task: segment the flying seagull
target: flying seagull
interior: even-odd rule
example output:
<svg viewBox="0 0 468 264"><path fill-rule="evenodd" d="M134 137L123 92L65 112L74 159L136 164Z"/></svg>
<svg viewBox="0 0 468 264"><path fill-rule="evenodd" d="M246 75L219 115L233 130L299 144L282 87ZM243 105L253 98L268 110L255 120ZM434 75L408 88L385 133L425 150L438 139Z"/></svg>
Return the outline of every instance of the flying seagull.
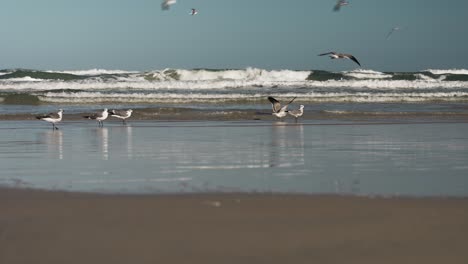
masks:
<svg viewBox="0 0 468 264"><path fill-rule="evenodd" d="M328 56L332 59L349 59L353 61L359 65L360 67L361 65L358 61L354 56L350 54L346 54L333 52L326 52L328 53L319 54L318 56L330 55Z"/></svg>
<svg viewBox="0 0 468 264"><path fill-rule="evenodd" d="M82 116L85 118L89 119L96 120L98 121L98 125L102 127L103 126L103 122L108 116L108 109L106 108L101 112L100 112L86 116Z"/></svg>
<svg viewBox="0 0 468 264"><path fill-rule="evenodd" d="M400 28L398 27L394 27L394 29L393 27L387 35L386 38L388 40L392 34L396 31L400 30Z"/></svg>
<svg viewBox="0 0 468 264"><path fill-rule="evenodd" d="M286 116L288 111L287 110L288 105L293 102L296 98L295 96L293 99L283 106L281 106L281 103L277 100L274 98L270 96L268 99L272 105L272 111L273 111L272 115L274 115L280 119L281 121L282 119L282 118Z"/></svg>
<svg viewBox="0 0 468 264"><path fill-rule="evenodd" d="M162 10L169 10L170 6L176 3L176 0L163 0L162 4L161 5Z"/></svg>
<svg viewBox="0 0 468 264"><path fill-rule="evenodd" d="M302 116L304 112L303 109L304 109L304 105L300 105L300 108L296 110L289 110L288 113L289 114L294 117L295 117L296 123L298 119L298 118Z"/></svg>
<svg viewBox="0 0 468 264"><path fill-rule="evenodd" d="M52 123L53 127L53 129L57 129L58 131L58 127L54 124L60 122L62 119L63 114L63 110L62 109L58 109L60 110L56 113L50 113L46 115L36 116L37 119Z"/></svg>
<svg viewBox="0 0 468 264"><path fill-rule="evenodd" d="M198 11L196 9L192 8L190 13L188 14L191 14L193 17L193 15L197 15L198 13Z"/></svg>
<svg viewBox="0 0 468 264"><path fill-rule="evenodd" d="M337 12L338 11L339 11L341 7L349 4L349 2L345 0L338 0L336 4L333 9L333 11Z"/></svg>
<svg viewBox="0 0 468 264"><path fill-rule="evenodd" d="M117 117L116 118L122 119L124 125L125 123L126 125L126 119L130 117L132 113L133 110L131 109L127 109L129 110L111 110L107 112L113 117Z"/></svg>

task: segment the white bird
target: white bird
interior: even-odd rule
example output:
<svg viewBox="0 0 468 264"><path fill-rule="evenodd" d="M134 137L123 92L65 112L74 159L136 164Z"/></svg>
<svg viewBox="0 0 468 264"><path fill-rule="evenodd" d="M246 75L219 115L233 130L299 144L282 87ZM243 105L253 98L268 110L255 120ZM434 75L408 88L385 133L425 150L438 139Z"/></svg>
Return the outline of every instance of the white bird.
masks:
<svg viewBox="0 0 468 264"><path fill-rule="evenodd" d="M287 110L288 105L293 102L296 98L295 96L290 102L289 102L283 106L281 106L281 103L277 100L271 96L267 99L271 102L272 106L273 113L272 114L279 118L281 121L282 119L282 118L286 116L288 111Z"/></svg>
<svg viewBox="0 0 468 264"><path fill-rule="evenodd" d="M196 9L192 8L190 13L188 14L191 14L193 17L193 15L197 15L198 13L198 11Z"/></svg>
<svg viewBox="0 0 468 264"><path fill-rule="evenodd" d="M169 10L170 6L176 3L176 0L163 0L162 4L161 5L162 10Z"/></svg>
<svg viewBox="0 0 468 264"><path fill-rule="evenodd" d="M300 108L296 110L292 110L288 111L288 115L289 113L290 115L295 117L296 123L298 119L298 118L302 116L304 111L303 112L304 106L305 105L300 105Z"/></svg>
<svg viewBox="0 0 468 264"><path fill-rule="evenodd" d="M42 120L53 124L53 129L57 129L58 131L58 127L54 124L60 122L62 119L63 114L63 110L62 109L58 109L60 110L56 113L50 113L46 115L36 116L37 119Z"/></svg>
<svg viewBox="0 0 468 264"><path fill-rule="evenodd" d="M107 112L113 117L117 117L116 118L122 119L124 125L125 123L126 125L126 119L130 117L133 111L132 109L127 109L129 110L111 110Z"/></svg>
<svg viewBox="0 0 468 264"><path fill-rule="evenodd" d="M98 125L102 127L103 126L103 122L108 116L108 109L106 108L101 112L86 116L83 117L85 118L95 120L99 121L98 122Z"/></svg>
<svg viewBox="0 0 468 264"><path fill-rule="evenodd" d="M349 59L353 61L359 65L360 67L361 65L357 59L352 55L351 54L347 54L332 52L326 52L328 53L319 54L318 56L330 55L328 56L332 59Z"/></svg>
<svg viewBox="0 0 468 264"><path fill-rule="evenodd" d="M336 4L333 9L333 11L337 12L338 11L339 11L341 7L349 4L349 2L345 0L338 0Z"/></svg>
<svg viewBox="0 0 468 264"><path fill-rule="evenodd" d="M394 29L393 27L387 35L386 38L388 40L392 34L396 31L400 30L400 28L398 27L394 27Z"/></svg>

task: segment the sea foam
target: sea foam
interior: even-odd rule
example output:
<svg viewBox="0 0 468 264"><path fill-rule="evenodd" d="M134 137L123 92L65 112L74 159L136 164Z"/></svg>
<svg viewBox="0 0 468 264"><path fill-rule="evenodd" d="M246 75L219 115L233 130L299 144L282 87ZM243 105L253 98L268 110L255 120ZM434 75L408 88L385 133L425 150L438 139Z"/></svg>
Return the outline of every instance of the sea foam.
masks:
<svg viewBox="0 0 468 264"><path fill-rule="evenodd" d="M464 75L468 70L433 70L401 73L381 72L367 69L339 72L333 72L314 70L307 71L283 70L268 70L256 68L221 70L199 69L168 69L140 72L94 69L82 71L63 71L59 72L28 70L4 70L0 76L0 98L12 93L24 93L39 97L41 101L87 103L108 101L123 102L127 101L142 102L170 102L201 101L258 100L267 96L288 97L297 97L301 100L316 101L386 102L397 101L409 102L424 101L468 101L468 75Z"/></svg>

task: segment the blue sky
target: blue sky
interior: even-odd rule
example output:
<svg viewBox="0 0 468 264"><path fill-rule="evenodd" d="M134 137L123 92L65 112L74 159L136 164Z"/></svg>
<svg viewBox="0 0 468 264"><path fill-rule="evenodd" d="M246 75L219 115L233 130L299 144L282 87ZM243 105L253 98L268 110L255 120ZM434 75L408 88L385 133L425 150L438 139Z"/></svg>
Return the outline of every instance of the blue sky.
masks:
<svg viewBox="0 0 468 264"><path fill-rule="evenodd" d="M468 0L396 0L390 1L368 0L353 0L339 12L332 12L333 0L180 0L167 11L161 11L161 0L1 0L0 19L0 68L21 68L51 70L65 70L98 68L132 70L147 70L169 68L235 68L256 67L268 69L319 69L336 71L354 69L356 65L347 60L332 61L326 57L317 57L319 53L330 51L351 53L359 59L364 68L382 71L412 71L433 68L443 69L468 68L468 28ZM391 28L397 26L403 28L386 41L385 36ZM188 14L192 7L199 9L199 14L193 17Z"/></svg>

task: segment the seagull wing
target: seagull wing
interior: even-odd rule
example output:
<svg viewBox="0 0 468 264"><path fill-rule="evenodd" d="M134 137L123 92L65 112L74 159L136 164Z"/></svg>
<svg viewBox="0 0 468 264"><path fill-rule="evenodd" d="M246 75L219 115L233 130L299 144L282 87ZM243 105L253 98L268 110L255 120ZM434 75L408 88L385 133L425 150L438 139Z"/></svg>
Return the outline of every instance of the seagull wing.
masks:
<svg viewBox="0 0 468 264"><path fill-rule="evenodd" d="M175 4L176 2L176 0L163 0L162 4L161 5L162 10L169 10L170 5Z"/></svg>
<svg viewBox="0 0 468 264"><path fill-rule="evenodd" d="M38 116L35 117L38 119L48 118L52 118L56 119L59 118L59 114L57 113L47 113L49 114L45 114Z"/></svg>
<svg viewBox="0 0 468 264"><path fill-rule="evenodd" d="M102 118L104 116L104 112L98 112L100 113L96 113L95 116L97 118Z"/></svg>
<svg viewBox="0 0 468 264"><path fill-rule="evenodd" d="M294 97L293 99L283 106L280 110L280 112L287 112L287 109L289 105L290 104L298 97Z"/></svg>
<svg viewBox="0 0 468 264"><path fill-rule="evenodd" d="M59 118L59 114L57 113L50 113L45 117L54 118L55 119Z"/></svg>
<svg viewBox="0 0 468 264"><path fill-rule="evenodd" d="M297 109L288 111L289 114L294 116L297 117L302 116L303 114L303 110L301 108Z"/></svg>
<svg viewBox="0 0 468 264"><path fill-rule="evenodd" d="M341 4L340 6L340 2L339 2L334 6L333 11L335 11L336 12L340 10Z"/></svg>
<svg viewBox="0 0 468 264"><path fill-rule="evenodd" d="M333 54L337 54L334 52L326 52L328 53L324 53L317 55L320 56L328 55Z"/></svg>
<svg viewBox="0 0 468 264"><path fill-rule="evenodd" d="M281 109L281 105L279 101L274 98L270 96L269 98L268 96L268 100L271 102L272 106L272 109L274 113L278 113Z"/></svg>
<svg viewBox="0 0 468 264"><path fill-rule="evenodd" d="M113 111L108 111L108 113L112 116L117 116L126 117L131 115L131 111L130 113L129 110L111 110Z"/></svg>
<svg viewBox="0 0 468 264"><path fill-rule="evenodd" d="M355 62L356 63L360 66L362 65L359 63L359 62L353 55L349 54L343 54L343 56Z"/></svg>
<svg viewBox="0 0 468 264"><path fill-rule="evenodd" d="M84 118L91 119L96 119L97 115L95 114L91 114L89 115L83 116Z"/></svg>
<svg viewBox="0 0 468 264"><path fill-rule="evenodd" d="M399 30L399 28L395 27L394 29L393 27L387 35L386 39L388 40L393 33L397 30Z"/></svg>
<svg viewBox="0 0 468 264"><path fill-rule="evenodd" d="M50 115L48 114L46 115L42 115L36 116L37 119L50 118Z"/></svg>
<svg viewBox="0 0 468 264"><path fill-rule="evenodd" d="M394 31L394 29L393 29L387 34L386 39L388 40Z"/></svg>
<svg viewBox="0 0 468 264"><path fill-rule="evenodd" d="M388 40L392 34L396 31L400 30L400 28L399 27L395 27L391 29L391 30L387 35L386 39Z"/></svg>
<svg viewBox="0 0 468 264"><path fill-rule="evenodd" d="M287 105L291 104L297 97L294 97L293 99L286 104Z"/></svg>

